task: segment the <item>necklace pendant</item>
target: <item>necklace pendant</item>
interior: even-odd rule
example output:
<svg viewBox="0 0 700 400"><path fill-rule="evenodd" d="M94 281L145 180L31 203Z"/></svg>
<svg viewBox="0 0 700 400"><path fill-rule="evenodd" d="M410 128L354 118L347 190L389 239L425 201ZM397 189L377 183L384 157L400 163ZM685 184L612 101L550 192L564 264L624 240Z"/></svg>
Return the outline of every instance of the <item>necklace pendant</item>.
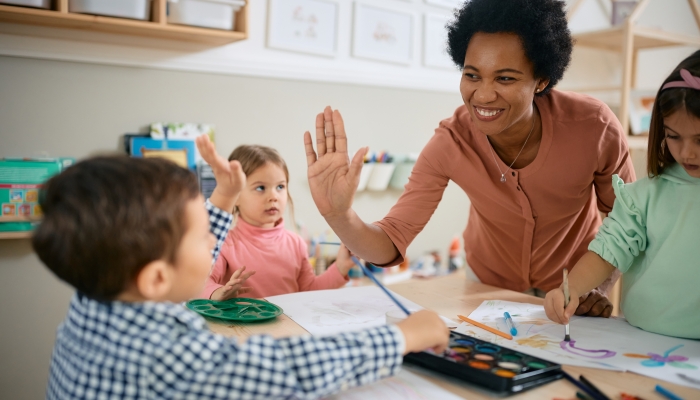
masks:
<svg viewBox="0 0 700 400"><path fill-rule="evenodd" d="M506 181L505 174L502 174L500 181L503 183L507 182Z"/></svg>

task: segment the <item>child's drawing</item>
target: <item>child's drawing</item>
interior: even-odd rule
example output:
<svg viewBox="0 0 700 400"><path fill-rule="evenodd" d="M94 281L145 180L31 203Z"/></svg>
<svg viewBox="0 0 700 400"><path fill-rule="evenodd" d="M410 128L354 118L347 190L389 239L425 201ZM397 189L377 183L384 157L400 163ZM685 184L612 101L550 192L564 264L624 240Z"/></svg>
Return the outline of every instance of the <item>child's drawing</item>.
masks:
<svg viewBox="0 0 700 400"><path fill-rule="evenodd" d="M572 340L568 341L561 341L560 344L561 349L569 352L573 354L585 357L597 359L601 359L613 357L616 355L616 352L608 350L595 350L585 349L579 348L575 346L576 340Z"/></svg>
<svg viewBox="0 0 700 400"><path fill-rule="evenodd" d="M696 341L669 337L644 331L631 325L623 318L598 318L573 316L570 324L572 341L564 342L564 327L547 319L542 306L530 304L493 300L484 302L468 317L505 332L509 331L502 314L507 310L511 315L518 333L510 341L465 323L459 326L457 331L486 340L498 345L562 364L614 370L629 371L683 385L698 388L700 380L700 342Z"/></svg>
<svg viewBox="0 0 700 400"><path fill-rule="evenodd" d="M395 376L372 384L352 389L352 390L338 394L329 398L333 400L355 400L378 399L428 400L436 399L447 400L456 400L460 398L421 377L404 369Z"/></svg>
<svg viewBox="0 0 700 400"><path fill-rule="evenodd" d="M383 61L396 62L405 64L410 62L412 58L413 22L414 17L412 13L376 7L372 5L355 2L355 9L353 39L353 56Z"/></svg>
<svg viewBox="0 0 700 400"><path fill-rule="evenodd" d="M636 358L641 358L646 359L640 363L646 367L662 367L667 364L676 368L691 369L699 369L694 365L683 362L689 360L689 358L681 355L674 355L672 356L669 354L685 345L680 344L668 350L662 355L654 353L641 354L629 353L623 354L627 357Z"/></svg>
<svg viewBox="0 0 700 400"><path fill-rule="evenodd" d="M338 10L338 4L324 0L271 0L269 7L268 34L268 46L273 48L296 51L321 55L333 56L336 52L337 20Z"/></svg>

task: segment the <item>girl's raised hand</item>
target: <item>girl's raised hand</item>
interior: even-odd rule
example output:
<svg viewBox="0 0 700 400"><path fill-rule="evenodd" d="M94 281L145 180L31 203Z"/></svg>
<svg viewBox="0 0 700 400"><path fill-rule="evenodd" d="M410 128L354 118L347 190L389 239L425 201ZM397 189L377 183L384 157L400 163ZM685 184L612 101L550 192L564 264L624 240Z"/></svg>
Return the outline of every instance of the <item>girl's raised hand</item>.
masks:
<svg viewBox="0 0 700 400"><path fill-rule="evenodd" d="M229 161L222 157L217 153L214 145L210 140L208 134L203 134L196 138L195 142L202 158L210 165L215 176L216 182L216 187L210 199L213 204L218 207L231 213L235 203L246 182L246 177L238 161Z"/></svg>
<svg viewBox="0 0 700 400"><path fill-rule="evenodd" d="M343 120L340 112L327 106L316 118L316 152L314 149L310 132L305 132L304 140L308 169L308 179L312 196L320 213L326 218L344 214L351 208L353 200L359 181L364 155L368 152L366 147L358 150L350 162L347 149L347 139Z"/></svg>
<svg viewBox="0 0 700 400"><path fill-rule="evenodd" d="M255 273L255 271L245 272L246 267L245 266L235 271L232 275L230 279L225 285L214 291L209 299L221 301L236 297L240 295L248 292L252 289L249 287L244 287L243 285L247 279Z"/></svg>

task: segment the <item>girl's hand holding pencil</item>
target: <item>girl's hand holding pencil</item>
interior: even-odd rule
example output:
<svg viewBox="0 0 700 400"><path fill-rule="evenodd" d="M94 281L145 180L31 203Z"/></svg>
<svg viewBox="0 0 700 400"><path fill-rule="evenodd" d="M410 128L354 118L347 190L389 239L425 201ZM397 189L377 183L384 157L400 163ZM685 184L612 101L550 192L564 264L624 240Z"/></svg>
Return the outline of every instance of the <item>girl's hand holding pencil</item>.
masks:
<svg viewBox="0 0 700 400"><path fill-rule="evenodd" d="M570 299L567 306L565 308L565 293L564 295L563 284L562 287L552 290L546 294L544 304L545 312L548 318L553 321L561 324L565 324L569 323L570 319L574 314L579 304L579 296L572 287L569 287L569 295Z"/></svg>

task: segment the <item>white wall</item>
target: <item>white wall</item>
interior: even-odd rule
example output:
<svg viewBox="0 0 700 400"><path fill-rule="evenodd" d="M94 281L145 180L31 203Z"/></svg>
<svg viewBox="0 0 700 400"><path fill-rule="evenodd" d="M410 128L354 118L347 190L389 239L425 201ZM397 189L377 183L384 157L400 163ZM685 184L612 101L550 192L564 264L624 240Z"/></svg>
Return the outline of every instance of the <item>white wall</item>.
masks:
<svg viewBox="0 0 700 400"><path fill-rule="evenodd" d="M314 117L327 103L342 110L346 119L352 149L367 145L374 149L405 153L421 149L440 119L448 117L461 102L457 89L459 72L432 70L422 66L419 57L408 67L357 60L349 57L349 33L342 33L350 24L350 0L341 0L341 34L337 59L327 59L264 48L265 0L252 0L250 40L217 48L208 48L102 34L94 34L0 23L0 156L32 155L43 150L57 156L84 157L94 152L116 150L122 133L143 131L151 121L183 121L216 123L219 150L226 153L241 142L267 144L279 149L289 164L291 175L290 190L294 196L298 217L313 231L326 229L308 194L301 138L302 131L313 128ZM37 261L27 240L0 240L0 388L0 398L31 399L43 397L49 359L56 327L63 318L72 290L58 281ZM446 250L450 238L464 228L467 214L468 198L451 184L437 212L409 251L412 257L430 249ZM561 86L577 87L591 82L612 83L620 80L617 56L576 48L573 64ZM653 89L692 48L671 49L641 53L638 86ZM647 17L692 35L685 0L652 0ZM360 215L368 221L381 218L397 198L398 192L358 194L355 205ZM573 22L579 30L601 23L600 12L584 6ZM381 0L381 4L413 8L420 12L445 12L416 1ZM416 51L420 54L420 33L416 33Z"/></svg>

